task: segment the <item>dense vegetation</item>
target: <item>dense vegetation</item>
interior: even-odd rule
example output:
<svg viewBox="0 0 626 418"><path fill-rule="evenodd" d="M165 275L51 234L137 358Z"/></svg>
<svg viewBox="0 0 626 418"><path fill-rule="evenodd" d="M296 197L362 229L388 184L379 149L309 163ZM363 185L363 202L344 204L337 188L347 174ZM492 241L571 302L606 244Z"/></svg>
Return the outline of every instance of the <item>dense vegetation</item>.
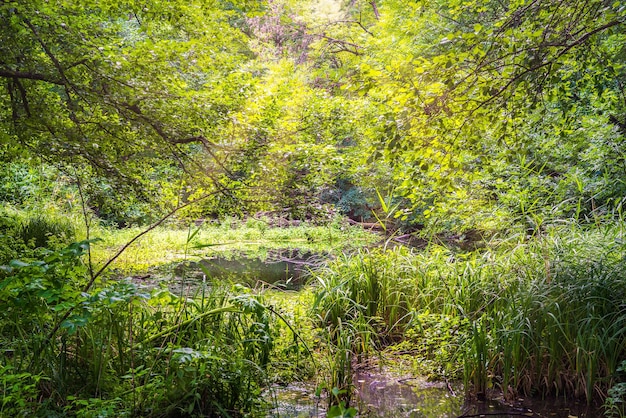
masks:
<svg viewBox="0 0 626 418"><path fill-rule="evenodd" d="M0 0L0 342L0 416L235 416L267 414L271 385L322 376L318 382L329 403L329 415L351 416L351 373L361 359L382 352L436 379L463 379L468 397L559 395L605 404L607 414L623 417L626 398L626 300L624 213L626 158L626 4L618 0L416 0L273 0L147 1ZM137 278L145 273L177 275L168 266L222 250L226 244L238 250L298 247L323 251L331 260L298 295L275 293L218 280L173 292L164 285L146 286ZM363 227L380 232L381 247L355 250L373 242Z"/></svg>

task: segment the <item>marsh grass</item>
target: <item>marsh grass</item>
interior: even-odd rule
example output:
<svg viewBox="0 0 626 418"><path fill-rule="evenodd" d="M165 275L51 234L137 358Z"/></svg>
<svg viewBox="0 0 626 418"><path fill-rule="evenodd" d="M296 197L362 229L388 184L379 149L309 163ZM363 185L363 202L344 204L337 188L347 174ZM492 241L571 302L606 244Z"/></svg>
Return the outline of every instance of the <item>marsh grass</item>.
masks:
<svg viewBox="0 0 626 418"><path fill-rule="evenodd" d="M487 249L468 253L456 253L443 247L432 246L425 252L416 253L403 249L366 251L332 265L317 278L315 310L319 326L327 330L329 341L346 350L344 341L350 339L353 353L368 351L361 341L367 341L371 350L402 341L395 349L407 351L413 345L413 352L442 377L463 377L469 394L484 397L497 392L507 396L548 394L588 400L603 399L614 384L617 367L626 357L626 262L621 227L614 225L586 230L576 225L546 226L543 234L530 238L492 241ZM447 348L433 347L432 338L436 338ZM367 323L367 328L354 326Z"/></svg>

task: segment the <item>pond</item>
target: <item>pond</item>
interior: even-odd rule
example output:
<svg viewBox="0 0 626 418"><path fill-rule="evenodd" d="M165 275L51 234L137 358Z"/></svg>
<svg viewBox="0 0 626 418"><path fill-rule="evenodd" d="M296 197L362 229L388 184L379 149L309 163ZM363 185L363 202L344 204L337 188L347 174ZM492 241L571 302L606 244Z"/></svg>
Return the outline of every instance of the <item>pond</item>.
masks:
<svg viewBox="0 0 626 418"><path fill-rule="evenodd" d="M228 278L240 283L253 287L268 286L275 288L289 290L296 290L304 284L311 271L319 267L330 257L326 254L290 249L269 251L265 258L247 256L243 253L228 257L216 256L195 262L184 263L179 266L178 271L191 276L218 279Z"/></svg>
<svg viewBox="0 0 626 418"><path fill-rule="evenodd" d="M465 402L463 386L458 383L440 382L431 382L423 377L398 375L392 372L375 370L377 371L360 371L354 374L353 379L355 399L353 403L358 410L360 417L381 418L472 418L476 417L505 418L524 417L547 418L599 418L604 416L600 408L595 408L560 398L543 399L518 399L515 403L511 404L496 400L488 402ZM276 418L324 417L326 401L314 396L316 386L312 383L298 383L280 387L275 387L265 395L278 406L268 416Z"/></svg>
<svg viewBox="0 0 626 418"><path fill-rule="evenodd" d="M402 375L386 370L365 369L353 374L354 396L354 405L359 411L359 416L384 418L399 417L415 418L494 417L598 418L603 416L602 410L562 399L519 399L512 404L497 400L489 402L465 402L463 387L459 383L432 382L420 376ZM298 290L307 283L312 271L320 267L331 257L327 254L289 249L285 250L271 250L264 258L248 256L244 253L206 258L198 261L177 263L173 269L175 279L168 283L173 292L191 292L202 283L210 285L212 281L226 279L258 289ZM326 401L315 396L316 386L313 382L301 382L272 388L266 392L265 398L277 407L270 413L270 417L324 417Z"/></svg>

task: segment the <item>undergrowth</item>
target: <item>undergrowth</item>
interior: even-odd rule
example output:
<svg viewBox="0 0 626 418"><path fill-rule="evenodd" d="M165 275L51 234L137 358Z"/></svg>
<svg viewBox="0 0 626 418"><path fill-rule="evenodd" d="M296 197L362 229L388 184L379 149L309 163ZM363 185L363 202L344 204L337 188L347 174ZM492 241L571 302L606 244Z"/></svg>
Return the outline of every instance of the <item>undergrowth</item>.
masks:
<svg viewBox="0 0 626 418"><path fill-rule="evenodd" d="M195 295L174 294L165 287L148 288L129 280L93 280L86 253L93 244L92 261L100 265L133 230L92 230L92 236L103 236L105 243L85 241L63 246L80 227L48 215L33 219L33 237L25 239L23 215L5 210L0 217L1 238L13 245L4 249L0 286L0 383L2 394L1 416L262 416L269 409L267 392L276 383L283 384L316 376L319 392L326 392L330 411L351 414L352 376L356 366L381 353L401 359L416 372L443 380L463 379L468 397L555 395L605 402L607 415L623 416L626 350L626 247L621 224L546 226L532 237L517 234L502 239L496 236L481 249L465 252L433 244L420 252L405 247L368 249L341 255L313 274L310 285L299 293L260 292L219 280L197 285ZM122 269L144 268L164 259L184 259L216 250L213 245L243 239L243 246L261 241L264 248L288 242L346 248L372 236L337 224L324 227L299 227L274 231L254 222L155 230L119 260ZM45 246L38 246L36 236L45 239Z"/></svg>
<svg viewBox="0 0 626 418"><path fill-rule="evenodd" d="M145 289L128 280L112 281L90 291L82 290L88 277L87 268L81 261L90 242L80 242L58 251L47 251L43 259L15 260L2 267L0 291L0 349L4 354L0 362L1 416L206 416L225 416L262 415L267 408L261 396L262 390L270 385L270 376L288 369L284 364L301 365L307 361L299 341L293 337L285 338L285 329L292 329L284 315L267 305L264 297L240 286L224 286L202 287L193 298L180 297L163 288ZM273 367L276 347L281 349L281 366ZM299 372L292 369L291 378Z"/></svg>

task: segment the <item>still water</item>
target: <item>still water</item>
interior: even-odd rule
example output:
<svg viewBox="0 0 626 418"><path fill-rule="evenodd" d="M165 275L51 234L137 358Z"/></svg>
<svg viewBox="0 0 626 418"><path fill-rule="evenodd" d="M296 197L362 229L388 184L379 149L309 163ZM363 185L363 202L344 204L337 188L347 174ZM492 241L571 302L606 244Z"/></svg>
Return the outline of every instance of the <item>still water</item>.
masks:
<svg viewBox="0 0 626 418"><path fill-rule="evenodd" d="M362 371L354 374L353 381L355 388L353 404L359 411L359 417L380 418L477 418L481 417L498 418L532 417L539 418L599 418L604 416L600 408L592 408L582 404L562 399L519 399L511 405L501 401L481 402L465 402L462 385L443 382L431 382L422 377L401 376L379 371ZM325 400L315 397L315 384L299 383L281 387L276 387L267 392L267 398L278 406L268 415L273 418L307 418L325 416Z"/></svg>

